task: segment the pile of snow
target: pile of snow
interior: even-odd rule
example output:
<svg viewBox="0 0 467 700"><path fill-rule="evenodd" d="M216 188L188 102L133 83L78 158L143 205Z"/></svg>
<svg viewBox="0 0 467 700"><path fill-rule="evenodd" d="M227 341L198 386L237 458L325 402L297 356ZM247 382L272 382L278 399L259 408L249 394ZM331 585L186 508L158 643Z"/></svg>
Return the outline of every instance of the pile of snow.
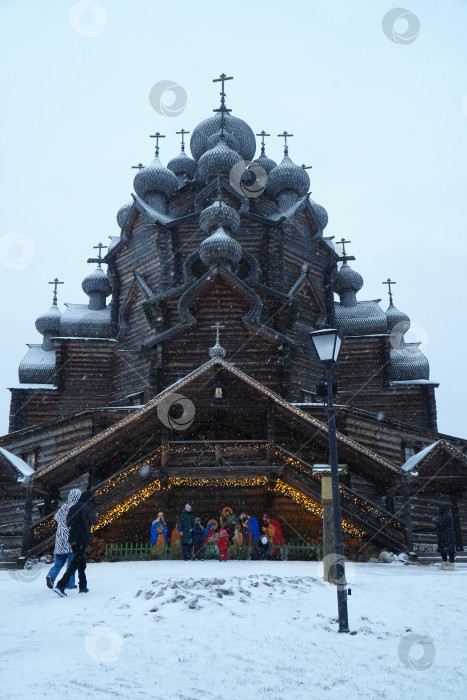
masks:
<svg viewBox="0 0 467 700"><path fill-rule="evenodd" d="M184 562L164 561L91 564L87 570L90 593L69 592L65 599L46 588L45 577L50 567L40 562L21 572L0 571L2 598L2 632L0 646L2 699L115 697L136 700L224 700L239 697L275 700L312 700L324 698L369 699L459 699L465 697L467 670L465 663L467 565L457 565L454 572L441 571L436 567L413 567L358 563L352 571L352 595L348 598L351 634L338 634L336 589L319 578L320 562Z"/></svg>

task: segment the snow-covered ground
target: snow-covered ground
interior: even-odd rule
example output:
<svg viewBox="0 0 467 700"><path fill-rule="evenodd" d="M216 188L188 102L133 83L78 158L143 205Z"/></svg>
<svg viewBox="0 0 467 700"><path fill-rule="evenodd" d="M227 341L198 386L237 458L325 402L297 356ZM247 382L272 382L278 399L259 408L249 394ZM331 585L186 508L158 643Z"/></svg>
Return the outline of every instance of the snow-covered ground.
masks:
<svg viewBox="0 0 467 700"><path fill-rule="evenodd" d="M44 585L48 566L38 564L29 572L1 572L0 695L2 699L33 698L106 698L206 700L236 698L269 700L339 698L455 699L467 697L467 565L459 565L454 573L427 567L359 563L349 568L352 592L349 603L350 634L337 634L335 588L319 579L320 565L314 562L164 562L88 564L88 595L72 591L63 600Z"/></svg>

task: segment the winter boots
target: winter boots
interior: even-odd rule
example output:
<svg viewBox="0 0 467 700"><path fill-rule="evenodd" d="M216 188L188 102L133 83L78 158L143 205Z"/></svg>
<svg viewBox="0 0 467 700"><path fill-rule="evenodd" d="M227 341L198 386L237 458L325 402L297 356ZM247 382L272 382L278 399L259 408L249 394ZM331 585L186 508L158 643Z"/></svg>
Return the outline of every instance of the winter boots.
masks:
<svg viewBox="0 0 467 700"><path fill-rule="evenodd" d="M438 567L442 570L446 570L453 571L455 570L455 566L454 562L452 562L442 561L440 567Z"/></svg>
<svg viewBox="0 0 467 700"><path fill-rule="evenodd" d="M54 579L50 576L46 576L46 584L49 589L53 589L54 585Z"/></svg>

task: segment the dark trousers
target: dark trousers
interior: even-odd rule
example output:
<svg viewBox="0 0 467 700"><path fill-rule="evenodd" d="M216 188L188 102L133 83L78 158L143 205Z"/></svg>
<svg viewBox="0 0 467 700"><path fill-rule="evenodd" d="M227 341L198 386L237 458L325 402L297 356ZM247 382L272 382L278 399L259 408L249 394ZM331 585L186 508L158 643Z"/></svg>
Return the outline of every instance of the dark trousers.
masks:
<svg viewBox="0 0 467 700"><path fill-rule="evenodd" d="M192 543L189 544L182 544L182 555L184 560L191 558Z"/></svg>
<svg viewBox="0 0 467 700"><path fill-rule="evenodd" d="M203 540L197 540L195 539L193 543L194 559L200 560L204 558L203 544Z"/></svg>
<svg viewBox="0 0 467 700"><path fill-rule="evenodd" d="M449 561L452 563L454 563L455 559L455 553L449 553ZM443 562L447 562L448 553L443 553L441 554L442 560Z"/></svg>
<svg viewBox="0 0 467 700"><path fill-rule="evenodd" d="M268 542L265 546L261 541L261 537L260 537L254 542L255 550L256 550L258 554L260 559L267 559L270 551L271 549L271 544Z"/></svg>
<svg viewBox="0 0 467 700"><path fill-rule="evenodd" d="M87 583L85 574L86 562L85 551L88 545L72 545L73 558L64 575L57 585L61 588L63 588L67 586L70 579L76 571L78 571L79 589L81 590L87 588Z"/></svg>

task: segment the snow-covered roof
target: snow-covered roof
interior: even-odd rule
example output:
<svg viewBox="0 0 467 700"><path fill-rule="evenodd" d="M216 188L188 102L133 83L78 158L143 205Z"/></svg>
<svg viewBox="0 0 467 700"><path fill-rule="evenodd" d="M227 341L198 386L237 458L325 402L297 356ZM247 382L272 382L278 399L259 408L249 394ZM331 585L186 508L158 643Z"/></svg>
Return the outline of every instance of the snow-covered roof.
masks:
<svg viewBox="0 0 467 700"><path fill-rule="evenodd" d="M410 380L398 380L390 381L389 384L390 386L395 385L418 385L416 384L424 385L439 386L439 383L426 379L414 379Z"/></svg>
<svg viewBox="0 0 467 700"><path fill-rule="evenodd" d="M14 467L24 476L30 476L35 472L24 460L3 448L0 446L0 454Z"/></svg>
<svg viewBox="0 0 467 700"><path fill-rule="evenodd" d="M40 390L38 389L47 390L56 390L59 388L52 384L36 384L30 383L32 384L23 384L16 386L8 388L11 390L19 390L17 389L24 390Z"/></svg>
<svg viewBox="0 0 467 700"><path fill-rule="evenodd" d="M425 457L434 449L438 446L441 441L439 440L425 448L419 452L411 456L401 467L403 470L408 472L418 465L421 460Z"/></svg>

